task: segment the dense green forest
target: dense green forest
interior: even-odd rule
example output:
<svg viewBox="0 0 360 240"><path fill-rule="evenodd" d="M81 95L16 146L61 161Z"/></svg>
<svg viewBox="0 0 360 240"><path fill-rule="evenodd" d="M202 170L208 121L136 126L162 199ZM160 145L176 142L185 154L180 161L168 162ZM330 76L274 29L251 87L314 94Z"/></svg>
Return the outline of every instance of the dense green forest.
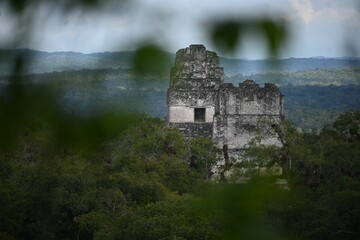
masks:
<svg viewBox="0 0 360 240"><path fill-rule="evenodd" d="M272 160L280 162L284 169L283 178L287 178L291 191L279 190L272 177L258 177L246 184L233 184L229 182L215 184L207 179L211 174L209 166L214 164L219 152L208 139L195 139L187 142L177 130L168 128L161 120L144 115L128 115L125 119L132 119L128 124L124 123L124 117L111 116L111 123L127 127L109 132L95 145L80 139L75 142L59 141L55 129L36 118L19 132L13 145L1 149L0 174L0 195L2 210L0 214L0 239L250 239L356 239L360 237L360 128L360 112L347 112L318 133L300 133L288 122L284 122L285 144L282 149L268 148L255 144L245 151L252 157L253 163Z"/></svg>
<svg viewBox="0 0 360 240"><path fill-rule="evenodd" d="M360 86L355 85L333 86L310 86L306 85L302 86L289 86L280 87L281 92L285 95L285 118L291 121L295 126L304 131L307 131L315 129L321 129L324 125L329 124L334 121L342 112L352 110L358 110L360 106Z"/></svg>

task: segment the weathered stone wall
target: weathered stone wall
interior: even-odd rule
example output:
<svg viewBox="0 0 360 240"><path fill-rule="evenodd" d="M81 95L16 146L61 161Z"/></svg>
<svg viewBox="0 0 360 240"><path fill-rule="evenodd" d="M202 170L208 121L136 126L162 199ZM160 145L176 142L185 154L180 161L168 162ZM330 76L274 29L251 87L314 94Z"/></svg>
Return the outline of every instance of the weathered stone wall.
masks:
<svg viewBox="0 0 360 240"><path fill-rule="evenodd" d="M190 47L184 48L179 50L176 54L175 66L171 69L170 80L170 88L175 89L199 90L200 89L204 90L209 89L217 89L223 83L224 79L224 74L223 69L220 65L219 58L215 52L207 51L203 45L190 45Z"/></svg>
<svg viewBox="0 0 360 240"><path fill-rule="evenodd" d="M218 105L219 113L215 116L214 120L213 141L220 147L226 144L229 149L244 149L247 143L258 136L262 139L262 144L269 145L281 146L281 142L278 135L274 129L274 125L277 126L281 123L283 112L283 97L278 88L272 84L266 84L263 88L251 80L247 80L236 87L231 84L223 84L219 89L219 100Z"/></svg>
<svg viewBox="0 0 360 240"><path fill-rule="evenodd" d="M221 115L228 114L232 115L235 114L248 114L257 115L261 114L266 115L283 115L282 96L279 90L275 85L271 84L265 84L265 88L262 88L252 80L247 80L244 82L239 84L239 88L235 87L231 84L224 84L220 87L219 92L219 112Z"/></svg>
<svg viewBox="0 0 360 240"><path fill-rule="evenodd" d="M178 128L178 129L184 133L185 138L193 138L200 137L209 138L211 139L213 135L213 124L211 123L190 123L192 124L186 123L170 123L170 126Z"/></svg>
<svg viewBox="0 0 360 240"><path fill-rule="evenodd" d="M224 76L223 68L219 64L219 57L213 52L207 51L203 45L192 45L189 47L178 51L176 55L175 65L171 70L167 101L169 109L168 120L171 126L177 127L184 132L187 137L203 136L204 137L212 138L212 124L215 112L218 112L218 88L223 84ZM195 122L195 108L205 108L205 122Z"/></svg>
<svg viewBox="0 0 360 240"><path fill-rule="evenodd" d="M218 108L218 104L216 104L218 101L218 91L216 90L201 90L201 89L194 91L196 90L185 90L171 89L171 87L168 91L168 106L185 106L193 108L200 107L209 107L216 108L216 111L218 111L217 106ZM171 114L169 113L169 114L171 118Z"/></svg>
<svg viewBox="0 0 360 240"><path fill-rule="evenodd" d="M213 139L217 146L220 147L227 145L230 150L240 149L244 149L249 142L253 139L257 137L261 137L261 143L265 145L270 145L281 146L281 142L273 126L275 124L279 125L281 121L281 116L251 115L243 115L237 114L235 115L216 115L214 119L213 132Z"/></svg>

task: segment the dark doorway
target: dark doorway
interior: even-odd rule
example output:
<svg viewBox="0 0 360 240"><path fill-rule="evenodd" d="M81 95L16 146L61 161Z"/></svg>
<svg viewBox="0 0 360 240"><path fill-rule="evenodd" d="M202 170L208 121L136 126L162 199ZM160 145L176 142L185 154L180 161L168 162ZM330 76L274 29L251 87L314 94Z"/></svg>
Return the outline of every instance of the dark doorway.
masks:
<svg viewBox="0 0 360 240"><path fill-rule="evenodd" d="M206 111L205 110L207 109L203 108L194 108L194 121L197 122L205 122L205 113Z"/></svg>

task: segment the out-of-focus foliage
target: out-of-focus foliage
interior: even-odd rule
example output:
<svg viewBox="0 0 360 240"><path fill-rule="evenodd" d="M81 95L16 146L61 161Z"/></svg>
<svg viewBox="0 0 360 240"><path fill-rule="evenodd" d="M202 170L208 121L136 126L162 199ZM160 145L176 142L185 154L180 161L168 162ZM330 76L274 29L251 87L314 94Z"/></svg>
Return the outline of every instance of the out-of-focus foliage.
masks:
<svg viewBox="0 0 360 240"><path fill-rule="evenodd" d="M2 121L0 125L0 132L1 136L0 145L0 152L15 144L19 135L25 134L35 128L46 127L52 136L51 141L59 142L66 145L76 145L80 147L94 147L110 137L115 136L132 124L136 123L134 116L130 115L117 115L108 114L100 116L94 116L86 118L78 116L71 115L61 110L55 99L55 95L51 93L53 89L45 86L26 84L27 78L19 75L15 72L12 79L4 91L4 95L0 99L0 117Z"/></svg>
<svg viewBox="0 0 360 240"><path fill-rule="evenodd" d="M4 2L8 4L14 12L14 14L20 15L25 11L30 8L41 5L42 4L52 4L54 8L59 8L64 11L67 11L72 10L78 8L85 9L90 8L94 8L98 7L107 2L109 2L109 0L54 0L50 2L45 0L1 0L0 2ZM121 0L121 2L125 2L125 0Z"/></svg>
<svg viewBox="0 0 360 240"><path fill-rule="evenodd" d="M160 47L153 45L145 45L141 47L136 51L133 61L133 68L135 72L136 73L145 74L143 73L151 74L158 73L156 74L167 72L169 64L170 58L169 60L168 54L163 51Z"/></svg>
<svg viewBox="0 0 360 240"><path fill-rule="evenodd" d="M193 200L191 207L195 215L204 215L209 219L213 218L216 219L216 230L218 234L215 238L220 239L286 239L267 216L267 205L277 197L280 193L279 189L274 186L268 178L255 178L245 184L224 184L214 185L209 189Z"/></svg>
<svg viewBox="0 0 360 240"><path fill-rule="evenodd" d="M236 48L241 37L242 31L242 27L238 22L234 21L230 21L228 22L222 22L217 24L214 29L212 34L212 38L217 47L226 52L233 52Z"/></svg>
<svg viewBox="0 0 360 240"><path fill-rule="evenodd" d="M231 54L237 51L241 46L241 40L243 40L244 36L252 36L256 38L264 39L264 43L267 47L269 56L276 57L280 50L284 45L287 41L288 35L288 28L285 22L280 20L274 20L265 18L263 19L252 19L232 20L228 20L217 22L212 23L210 26L210 38L218 49Z"/></svg>

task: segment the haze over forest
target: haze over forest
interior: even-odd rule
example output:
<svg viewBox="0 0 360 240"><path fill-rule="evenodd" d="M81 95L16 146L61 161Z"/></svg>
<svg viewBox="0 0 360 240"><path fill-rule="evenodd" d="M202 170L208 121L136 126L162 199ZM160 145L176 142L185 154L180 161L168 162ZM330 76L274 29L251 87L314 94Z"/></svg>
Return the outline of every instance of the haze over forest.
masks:
<svg viewBox="0 0 360 240"><path fill-rule="evenodd" d="M87 115L90 112L117 111L124 108L123 101L130 102L126 107L131 112L145 112L153 116L164 118L167 114L166 93L169 82L169 72L174 63L175 54L163 52L166 60L162 66L156 66L162 71L148 76L134 74L133 69L134 58L136 51L83 54L74 52L58 52L50 53L24 49L17 50L0 50L1 57L0 64L0 73L3 85L7 76L11 74L11 64L16 56L22 56L25 62L24 71L30 76L27 81L49 84L56 83L60 101L63 105L67 105L71 111ZM293 122L295 126L306 131L319 128L332 121L342 112L359 108L360 104L359 93L359 86L360 58L302 58L251 60L220 58L220 64L224 67L225 75L225 82L230 82L237 85L247 79L251 79L262 85L266 82L274 83L280 87L285 97L285 117ZM147 100L139 103L139 99Z"/></svg>

